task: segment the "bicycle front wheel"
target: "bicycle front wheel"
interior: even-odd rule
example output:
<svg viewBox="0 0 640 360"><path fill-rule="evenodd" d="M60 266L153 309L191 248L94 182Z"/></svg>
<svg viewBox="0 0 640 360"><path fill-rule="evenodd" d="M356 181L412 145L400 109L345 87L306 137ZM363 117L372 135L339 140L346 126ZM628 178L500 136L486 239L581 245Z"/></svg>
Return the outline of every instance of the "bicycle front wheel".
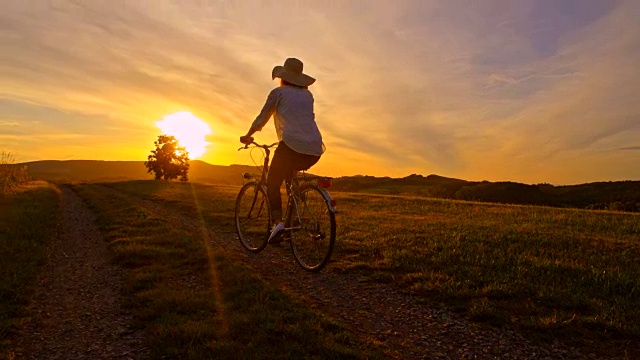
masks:
<svg viewBox="0 0 640 360"><path fill-rule="evenodd" d="M261 251L266 247L269 233L270 217L270 209L266 192L262 186L255 182L249 182L242 187L236 200L235 213L236 233L242 245L249 251L257 253Z"/></svg>
<svg viewBox="0 0 640 360"><path fill-rule="evenodd" d="M327 264L331 256L334 246L336 235L336 227L335 214L330 207L329 202L330 200L321 189L314 185L309 185L301 189L299 197L301 202L298 204L299 218L293 213L290 220L290 225L293 229L290 234L291 246L293 254L296 260L305 270L312 271L321 271Z"/></svg>

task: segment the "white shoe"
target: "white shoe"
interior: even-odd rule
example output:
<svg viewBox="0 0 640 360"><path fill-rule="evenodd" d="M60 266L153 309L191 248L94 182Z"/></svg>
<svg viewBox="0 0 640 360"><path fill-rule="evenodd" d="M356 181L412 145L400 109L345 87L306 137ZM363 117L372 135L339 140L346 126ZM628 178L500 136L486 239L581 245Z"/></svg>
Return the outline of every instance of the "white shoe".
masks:
<svg viewBox="0 0 640 360"><path fill-rule="evenodd" d="M282 242L282 237L278 238L278 236L285 228L284 223L280 222L272 228L270 235L267 242L273 244L273 243ZM280 241L277 240L279 239Z"/></svg>

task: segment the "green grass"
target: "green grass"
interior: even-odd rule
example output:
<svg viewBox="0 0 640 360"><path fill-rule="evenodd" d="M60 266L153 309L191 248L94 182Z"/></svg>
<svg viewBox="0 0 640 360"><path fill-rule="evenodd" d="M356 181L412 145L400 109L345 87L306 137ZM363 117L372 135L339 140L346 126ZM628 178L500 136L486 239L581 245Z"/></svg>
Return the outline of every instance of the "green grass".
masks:
<svg viewBox="0 0 640 360"><path fill-rule="evenodd" d="M528 206L516 206L430 199L406 196L401 197L333 193L338 205L338 237L331 267L345 273L356 272L368 275L372 281L391 283L431 304L438 304L459 312L474 320L497 326L515 327L538 339L558 339L580 345L590 344L614 352L636 347L640 334L640 267L636 264L640 254L640 216L635 214ZM172 205L187 214L197 215L200 207L207 225L216 226L229 233L233 232L233 201L238 188L140 181L114 184L110 185L144 198Z"/></svg>
<svg viewBox="0 0 640 360"><path fill-rule="evenodd" d="M0 195L0 255L2 259L0 263L0 356L8 350L9 337L16 328L23 307L33 293L34 284L41 266L45 262L47 247L55 235L56 225L60 220L59 199L56 188L41 182L35 182L20 186L9 192Z"/></svg>
<svg viewBox="0 0 640 360"><path fill-rule="evenodd" d="M640 268L636 265L640 254L640 216L633 214L598 212L537 207L499 205L399 197L363 197L355 195L339 195L341 253L344 257L338 266L347 271L356 270L365 263L371 271L390 275L399 286L432 302L439 302L467 314L472 318L501 326L510 325L525 329L536 335L558 337L579 342L585 339L633 341L640 336L640 295ZM380 224L377 229L371 230L371 224Z"/></svg>
<svg viewBox="0 0 640 360"><path fill-rule="evenodd" d="M73 187L96 213L99 224L107 239L114 262L126 268L122 293L126 305L133 313L135 326L144 329L153 358L192 359L267 359L307 358L312 359L347 358L382 358L382 353L351 335L337 322L311 310L298 300L267 284L256 274L224 257L224 252L204 242L201 231L166 223L148 211L125 198L115 196L102 185L81 184ZM196 209L206 209L205 221L210 222L230 217L227 203L219 192L226 189L156 181L123 182L114 185L143 197L157 199L188 215L198 216ZM203 198L199 201L193 201L196 193L219 196Z"/></svg>

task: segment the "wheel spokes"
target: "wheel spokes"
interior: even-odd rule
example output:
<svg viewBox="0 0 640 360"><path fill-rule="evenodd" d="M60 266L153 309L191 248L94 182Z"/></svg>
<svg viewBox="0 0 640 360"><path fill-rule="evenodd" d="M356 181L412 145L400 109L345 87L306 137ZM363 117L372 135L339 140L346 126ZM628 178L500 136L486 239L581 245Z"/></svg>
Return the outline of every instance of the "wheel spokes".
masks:
<svg viewBox="0 0 640 360"><path fill-rule="evenodd" d="M305 199L300 205L300 214L301 230L293 234L292 241L292 249L297 260L303 268L313 271L317 271L325 265L332 251L334 241L329 234L332 233L332 226L335 226L335 220L329 212L325 199L321 192L317 189L311 187L302 192Z"/></svg>

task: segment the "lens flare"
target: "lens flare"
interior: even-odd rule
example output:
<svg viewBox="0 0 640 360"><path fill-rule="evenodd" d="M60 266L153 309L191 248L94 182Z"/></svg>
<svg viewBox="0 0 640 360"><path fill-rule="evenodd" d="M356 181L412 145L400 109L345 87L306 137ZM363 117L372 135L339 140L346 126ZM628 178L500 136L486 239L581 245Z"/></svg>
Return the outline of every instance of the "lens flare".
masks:
<svg viewBox="0 0 640 360"><path fill-rule="evenodd" d="M213 133L207 123L188 112L178 112L164 117L162 121L156 122L156 126L165 134L174 136L182 146L184 146L189 153L189 157L193 159L201 156L207 151L207 146L211 144L205 140L206 135Z"/></svg>

